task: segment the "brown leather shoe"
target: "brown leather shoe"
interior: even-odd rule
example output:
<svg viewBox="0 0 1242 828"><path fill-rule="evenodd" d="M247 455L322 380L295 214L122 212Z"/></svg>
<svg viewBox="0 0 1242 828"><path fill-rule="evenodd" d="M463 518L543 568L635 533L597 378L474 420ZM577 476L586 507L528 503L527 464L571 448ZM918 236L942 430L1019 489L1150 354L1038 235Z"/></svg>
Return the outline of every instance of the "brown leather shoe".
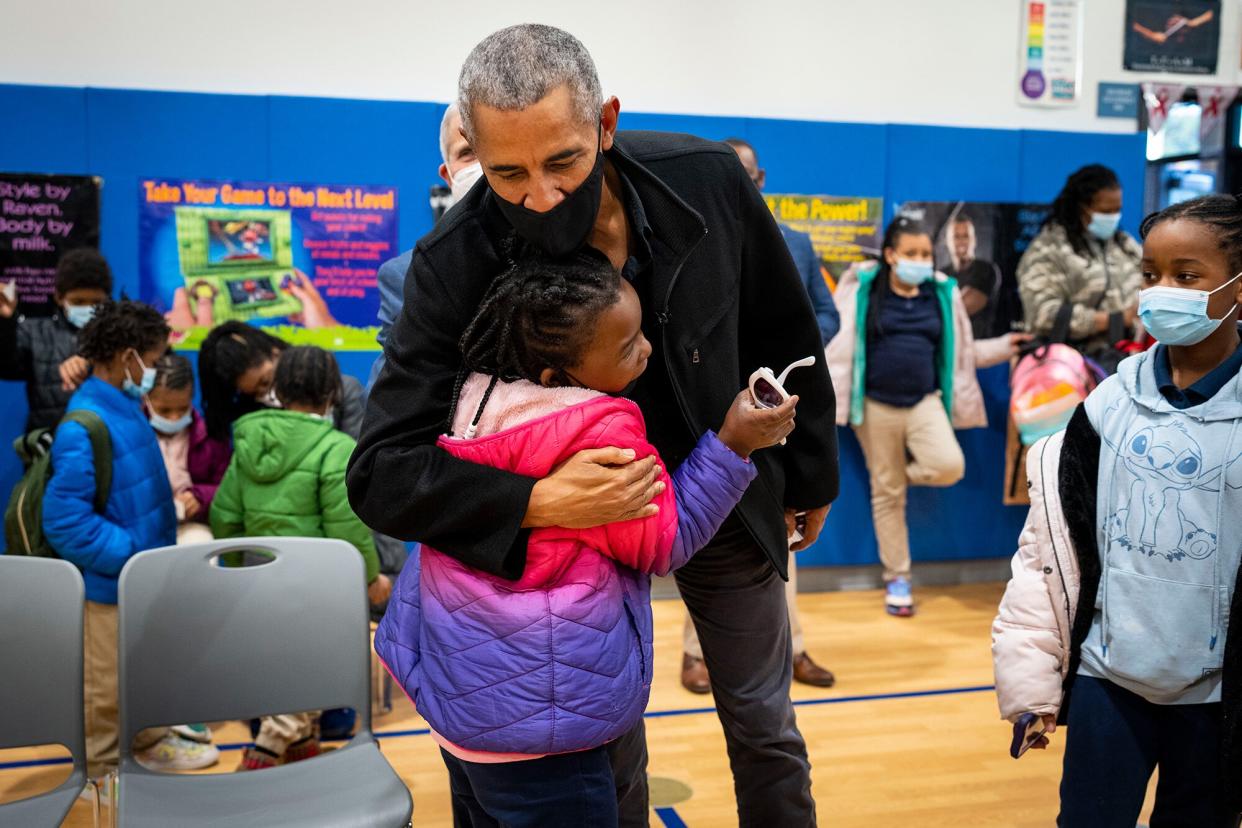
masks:
<svg viewBox="0 0 1242 828"><path fill-rule="evenodd" d="M702 659L693 657L688 654L683 654L683 662L681 676L681 682L684 688L693 693L700 694L706 694L710 692L710 682L708 673L705 663Z"/></svg>
<svg viewBox="0 0 1242 828"><path fill-rule="evenodd" d="M793 677L796 682L818 687L832 687L835 682L835 677L832 672L821 667L811 660L805 651L794 656L793 663Z"/></svg>

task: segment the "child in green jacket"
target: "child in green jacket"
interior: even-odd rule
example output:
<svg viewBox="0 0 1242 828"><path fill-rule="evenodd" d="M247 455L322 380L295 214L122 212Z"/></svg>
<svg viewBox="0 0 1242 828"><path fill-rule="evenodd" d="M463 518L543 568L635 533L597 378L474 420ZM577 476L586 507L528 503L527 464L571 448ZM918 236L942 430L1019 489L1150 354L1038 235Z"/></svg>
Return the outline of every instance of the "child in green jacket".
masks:
<svg viewBox="0 0 1242 828"><path fill-rule="evenodd" d="M334 356L318 347L293 347L284 353L276 371L274 390L281 407L254 412L239 419L233 428L234 454L211 507L210 522L215 538L276 536L337 538L353 544L365 558L368 599L373 603L385 601L391 584L379 571L379 563L371 532L355 515L348 502L345 481L346 467L356 441L333 427L332 410L342 394L340 372ZM318 755L317 712L264 717L254 747L246 751L239 769L251 771Z"/></svg>

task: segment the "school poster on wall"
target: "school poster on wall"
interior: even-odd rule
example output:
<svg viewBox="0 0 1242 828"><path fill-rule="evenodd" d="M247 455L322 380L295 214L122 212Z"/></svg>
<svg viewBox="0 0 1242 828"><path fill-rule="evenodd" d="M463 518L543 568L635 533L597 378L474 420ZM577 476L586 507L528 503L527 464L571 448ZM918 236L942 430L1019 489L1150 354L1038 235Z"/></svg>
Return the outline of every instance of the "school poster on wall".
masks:
<svg viewBox="0 0 1242 828"><path fill-rule="evenodd" d="M1214 74L1217 68L1221 25L1221 0L1126 0L1124 68L1131 71L1194 74Z"/></svg>
<svg viewBox="0 0 1242 828"><path fill-rule="evenodd" d="M1082 37L1085 0L1021 0L1017 101L1026 106L1056 107L1076 105L1080 97L1083 60Z"/></svg>
<svg viewBox="0 0 1242 828"><path fill-rule="evenodd" d="M974 335L979 339L1009 333L1024 318L1015 274L1022 255L1040 230L1049 211L1048 205L1024 203L979 203L959 202L909 202L898 206L897 213L918 220L932 235L936 268L957 280L970 315Z"/></svg>
<svg viewBox="0 0 1242 828"><path fill-rule="evenodd" d="M13 292L18 301L18 312L33 316L51 315L56 307L53 299L56 264L63 253L77 247L98 247L100 231L100 178L86 176L0 173L0 289Z"/></svg>
<svg viewBox="0 0 1242 828"><path fill-rule="evenodd" d="M875 258L879 254L883 200L878 198L791 194L765 194L766 203L779 223L809 236L822 264L823 275L830 288L834 290L839 277L853 263Z"/></svg>
<svg viewBox="0 0 1242 828"><path fill-rule="evenodd" d="M149 178L139 181L139 276L142 298L164 311L182 347L195 348L210 327L232 318L275 329L271 332L293 344L311 344L334 350L375 350L379 302L376 275L380 264L398 253L398 204L396 187Z"/></svg>

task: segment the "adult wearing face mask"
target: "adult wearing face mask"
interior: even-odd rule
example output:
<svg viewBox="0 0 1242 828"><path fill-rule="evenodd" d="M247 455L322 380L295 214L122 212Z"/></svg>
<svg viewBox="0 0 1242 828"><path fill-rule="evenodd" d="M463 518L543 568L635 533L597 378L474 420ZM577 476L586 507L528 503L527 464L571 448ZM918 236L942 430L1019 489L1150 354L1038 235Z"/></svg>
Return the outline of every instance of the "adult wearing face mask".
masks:
<svg viewBox="0 0 1242 828"><path fill-rule="evenodd" d="M1111 373L1123 355L1112 346L1133 336L1138 312L1138 295L1141 284L1141 249L1135 240L1119 228L1122 205L1122 189L1114 172L1101 165L1088 165L1070 175L1055 201L1043 227L1021 258L1017 273L1027 330L1035 335L1069 343Z"/></svg>
<svg viewBox="0 0 1242 828"><path fill-rule="evenodd" d="M473 150L461 131L461 119L457 104L453 102L442 117L439 140L442 162L437 173L450 189L449 208L462 199L482 176L482 170ZM381 301L379 314L380 328L377 338L380 348L384 347L393 324L401 309L406 276L409 269L413 253L411 249L383 263L378 270L377 279ZM374 384L385 361L382 352L374 362L367 385L368 391Z"/></svg>
<svg viewBox="0 0 1242 828"><path fill-rule="evenodd" d="M53 427L59 422L73 393L90 374L89 364L78 353L79 332L94 315L97 307L109 300L114 283L108 263L98 251L90 248L80 248L66 252L57 265L53 298L58 311L49 317L16 317L16 298L0 289L0 379L25 381L28 402L26 431Z"/></svg>
<svg viewBox="0 0 1242 828"><path fill-rule="evenodd" d="M265 407L280 407L273 389L277 364L288 343L244 322L234 320L221 324L210 331L199 349L199 372L207 431L213 439L230 440L233 423L242 416ZM363 407L362 385L352 375L342 375L342 391L339 403L335 406L332 419L336 429L356 438L362 421Z"/></svg>
<svg viewBox="0 0 1242 828"><path fill-rule="evenodd" d="M961 291L954 280L934 271L932 237L920 223L900 216L889 225L884 236L881 261L856 264L841 277L835 298L842 319L841 331L827 348L827 361L838 401L837 422L854 428L865 457L870 479L874 527L884 572L886 612L904 618L914 614L909 537L904 509L909 485L945 487L957 483L964 475L964 458L953 429L986 427L987 419L975 369L1001 363L1014 354L1027 335L1014 334L976 342Z"/></svg>
<svg viewBox="0 0 1242 828"><path fill-rule="evenodd" d="M347 480L354 509L371 527L422 543L497 578L517 580L526 568L529 527L589 528L655 514L651 501L664 487L655 480L654 459L612 448L581 452L541 480L455 459L438 446L463 366L459 342L492 280L508 266L505 253L517 241L559 257L589 246L604 254L637 291L643 313L641 328L655 350L630 396L642 409L651 442L671 468L683 461L709 423L719 422L752 371L767 365L775 371L822 350L821 336L801 279L771 213L730 147L684 135L618 131L619 100L603 95L592 57L575 37L551 26L519 25L492 34L471 50L458 81L463 126L486 175L415 248L402 307L386 347L387 362L374 387ZM819 361L789 378L788 392L798 395L797 426L786 446L752 454L758 476L718 534L676 576L698 630L730 756L740 826L815 825L809 761L789 696L793 662L783 583L789 553L786 513L807 511L804 547L816 540L838 488L832 384ZM642 724L608 745L622 825L646 825L649 817Z"/></svg>

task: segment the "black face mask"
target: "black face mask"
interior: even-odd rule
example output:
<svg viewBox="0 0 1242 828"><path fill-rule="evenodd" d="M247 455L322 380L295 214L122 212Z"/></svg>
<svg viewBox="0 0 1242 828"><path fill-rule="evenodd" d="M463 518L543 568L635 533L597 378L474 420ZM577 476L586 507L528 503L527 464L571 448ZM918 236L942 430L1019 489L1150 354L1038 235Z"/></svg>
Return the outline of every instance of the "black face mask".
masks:
<svg viewBox="0 0 1242 828"><path fill-rule="evenodd" d="M594 225L600 207L605 167L603 153L598 151L595 165L581 185L548 212L537 212L518 204L509 202L494 192L497 204L518 235L554 258L563 257L578 250L585 244Z"/></svg>

